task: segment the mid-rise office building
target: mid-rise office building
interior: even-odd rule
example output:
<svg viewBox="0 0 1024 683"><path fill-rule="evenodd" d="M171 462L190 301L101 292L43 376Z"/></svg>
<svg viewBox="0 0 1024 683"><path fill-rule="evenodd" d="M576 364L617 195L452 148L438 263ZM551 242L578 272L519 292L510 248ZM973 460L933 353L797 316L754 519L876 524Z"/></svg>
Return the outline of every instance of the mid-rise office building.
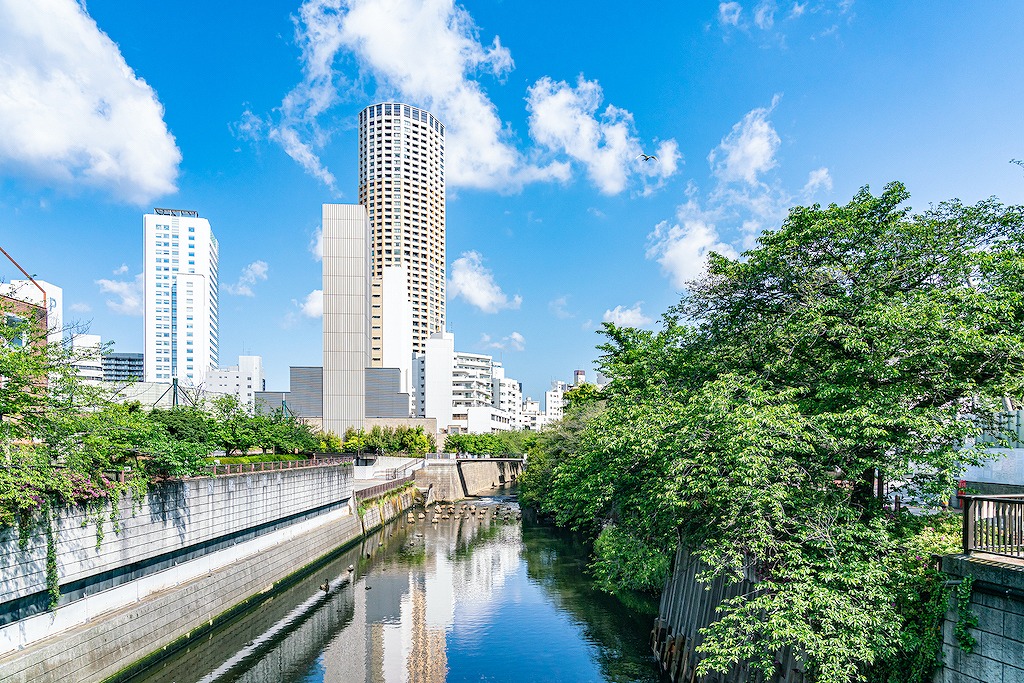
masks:
<svg viewBox="0 0 1024 683"><path fill-rule="evenodd" d="M102 356L103 380L113 382L121 382L144 381L144 355L140 353L118 352L111 352Z"/></svg>
<svg viewBox="0 0 1024 683"><path fill-rule="evenodd" d="M240 404L245 406L252 410L255 404L255 397L257 392L265 391L265 383L262 356L239 356L237 365L227 367L215 368L207 373L206 387L209 391L219 394L232 395L236 396Z"/></svg>
<svg viewBox="0 0 1024 683"><path fill-rule="evenodd" d="M388 266L405 266L407 270L407 289L412 311L412 346L414 355L424 354L429 335L445 330L446 284L444 149L445 126L428 111L404 103L389 102L370 105L359 114L359 201L366 209L369 221L371 276L380 278Z"/></svg>
<svg viewBox="0 0 1024 683"><path fill-rule="evenodd" d="M158 208L144 216L144 284L145 329L144 377L146 382L169 382L176 377L182 384L197 385L204 383L209 371L219 365L218 244L208 220L200 217L196 211Z"/></svg>

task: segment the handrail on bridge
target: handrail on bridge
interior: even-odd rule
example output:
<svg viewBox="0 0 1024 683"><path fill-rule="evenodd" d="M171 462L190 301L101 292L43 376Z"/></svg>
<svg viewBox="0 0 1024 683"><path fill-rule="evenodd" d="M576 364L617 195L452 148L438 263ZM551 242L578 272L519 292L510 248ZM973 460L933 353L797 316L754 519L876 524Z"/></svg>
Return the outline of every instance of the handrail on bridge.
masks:
<svg viewBox="0 0 1024 683"><path fill-rule="evenodd" d="M1007 495L959 495L963 512L963 523L962 542L964 555L978 552L1020 559L1024 559L1024 494L1009 494Z"/></svg>
<svg viewBox="0 0 1024 683"><path fill-rule="evenodd" d="M353 458L349 456L342 456L338 457L316 458L299 460L258 462L239 464L214 464L208 466L208 471L214 476L230 474L285 470L331 465L338 465L352 462Z"/></svg>

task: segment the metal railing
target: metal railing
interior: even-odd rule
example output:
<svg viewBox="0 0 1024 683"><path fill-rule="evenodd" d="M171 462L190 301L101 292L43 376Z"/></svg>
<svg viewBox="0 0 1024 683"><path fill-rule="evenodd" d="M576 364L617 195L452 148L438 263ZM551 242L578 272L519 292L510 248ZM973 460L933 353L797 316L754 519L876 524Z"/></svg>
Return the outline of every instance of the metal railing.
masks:
<svg viewBox="0 0 1024 683"><path fill-rule="evenodd" d="M399 488L415 480L413 476L407 476L402 478L397 479L359 490L353 491L353 497L358 501L364 501L375 497L394 489Z"/></svg>
<svg viewBox="0 0 1024 683"><path fill-rule="evenodd" d="M264 472L343 464L352 462L353 457L337 457L306 459L302 460L274 461L239 464L219 464L209 465L207 469L211 475L215 476L256 472Z"/></svg>
<svg viewBox="0 0 1024 683"><path fill-rule="evenodd" d="M963 530L962 537L964 554L979 552L1015 558L1024 559L1024 495L1012 494L1008 495L959 495L963 510Z"/></svg>

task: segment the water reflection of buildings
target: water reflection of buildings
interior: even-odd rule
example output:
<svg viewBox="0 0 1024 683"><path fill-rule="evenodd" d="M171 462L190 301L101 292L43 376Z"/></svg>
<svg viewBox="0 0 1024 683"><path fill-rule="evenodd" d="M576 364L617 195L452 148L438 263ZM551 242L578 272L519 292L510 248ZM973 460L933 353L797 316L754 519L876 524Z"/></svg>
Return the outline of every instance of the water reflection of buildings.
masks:
<svg viewBox="0 0 1024 683"><path fill-rule="evenodd" d="M501 590L508 576L517 570L520 559L521 528L517 525L495 526L472 519L448 520L424 531L424 538L407 538L404 542L410 553L393 557L366 577L367 591L361 584L355 588L353 624L334 636L324 654L325 683L343 683L360 680L369 683L444 683L448 674L447 640L455 619L456 609L486 612L495 592ZM364 652L362 661L351 653ZM409 558L423 558L420 563Z"/></svg>

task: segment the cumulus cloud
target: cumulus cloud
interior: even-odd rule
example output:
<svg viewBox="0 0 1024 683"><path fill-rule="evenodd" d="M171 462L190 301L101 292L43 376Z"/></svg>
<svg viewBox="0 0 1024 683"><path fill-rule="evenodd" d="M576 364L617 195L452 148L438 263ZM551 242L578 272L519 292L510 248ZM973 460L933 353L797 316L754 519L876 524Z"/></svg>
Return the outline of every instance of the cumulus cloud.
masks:
<svg viewBox="0 0 1024 683"><path fill-rule="evenodd" d="M677 143L673 140L663 142L657 149L657 159L645 162L638 159L643 150L635 129L632 113L609 103L602 111L603 93L598 81L588 81L581 74L575 87L563 81L555 81L547 77L541 78L528 91L529 131L532 138L549 151L563 153L583 165L594 184L605 194L617 194L625 188L632 172L659 182L677 171L680 156Z"/></svg>
<svg viewBox="0 0 1024 683"><path fill-rule="evenodd" d="M658 146L659 163L639 167L634 164L638 144L630 112L610 105L599 113L600 89L595 82L584 82L576 89L545 77L529 89L531 105L536 105L539 113L531 114L531 135L539 136L537 148L520 152L512 128L503 120L483 84L485 80L501 85L514 66L511 53L497 36L486 40L468 12L452 0L305 0L296 18L296 42L300 46L303 80L286 95L268 124L247 109L233 128L239 137L265 135L276 142L309 173L334 191L336 180L319 155L332 132L320 124L322 116L351 93L365 101L361 88L374 82L378 99L393 98L415 103L430 110L445 123L446 181L449 186L516 191L529 182L569 181L573 162L581 163L603 192L621 192L623 174L644 178L646 192L676 171L680 156L674 140ZM348 59L355 63L357 74L349 78L340 64ZM578 121L586 124L587 131L566 130Z"/></svg>
<svg viewBox="0 0 1024 683"><path fill-rule="evenodd" d="M311 291L302 302L295 301L294 303L298 306L303 316L311 318L321 318L323 315L323 289L317 289Z"/></svg>
<svg viewBox="0 0 1024 683"><path fill-rule="evenodd" d="M739 255L736 249L721 239L714 224L696 215L689 215L681 206L677 222L661 221L648 237L647 258L657 261L677 289L685 289L686 283L698 277L704 270L710 253L715 252L734 259Z"/></svg>
<svg viewBox="0 0 1024 683"><path fill-rule="evenodd" d="M125 274L130 270L127 264L122 263L120 266L112 271L112 275L123 275Z"/></svg>
<svg viewBox="0 0 1024 683"><path fill-rule="evenodd" d="M133 280L123 281L104 279L95 281L102 293L113 295L115 298L107 299L105 303L109 309L119 314L137 316L142 316L144 312L144 275L140 272Z"/></svg>
<svg viewBox="0 0 1024 683"><path fill-rule="evenodd" d="M239 279L236 284L225 284L224 287L229 294L252 297L254 296L254 292L252 288L258 281L263 281L267 280L268 274L268 264L264 261L258 260L249 264L242 269Z"/></svg>
<svg viewBox="0 0 1024 683"><path fill-rule="evenodd" d="M76 302L71 304L69 308L71 312L78 313L87 313L92 311L92 307L88 304L83 302Z"/></svg>
<svg viewBox="0 0 1024 683"><path fill-rule="evenodd" d="M496 35L489 44L480 41L479 32L469 13L449 0L305 0L296 19L296 39L302 50L303 80L282 100L279 122L271 128L270 136L310 173L332 188L335 180L316 153L329 136L317 124L317 118L340 100L339 93L351 84L333 65L341 56L354 55L363 76L373 77L382 91L424 105L446 123L447 182L455 186L495 188L532 181L567 177L564 163L542 167L528 164L515 147L495 107L476 78L480 74L502 79L513 67L511 54Z"/></svg>
<svg viewBox="0 0 1024 683"><path fill-rule="evenodd" d="M613 309L605 310L603 317L603 321L612 323L617 326L622 327L638 327L649 325L654 320L644 314L641 309L643 301L635 303L631 308L626 308L622 305L618 305Z"/></svg>
<svg viewBox="0 0 1024 683"><path fill-rule="evenodd" d="M518 309L523 301L519 295L509 298L495 281L492 273L484 266L482 257L478 252L470 251L464 253L453 262L450 270L451 276L447 284L449 297L453 298L460 297L483 312L488 313L495 313L503 309Z"/></svg>
<svg viewBox="0 0 1024 683"><path fill-rule="evenodd" d="M487 334L481 335L480 345L485 348L489 349L506 350L521 351L525 350L525 337L517 331L514 331L510 334L503 337L499 340L493 340L491 336Z"/></svg>
<svg viewBox="0 0 1024 683"><path fill-rule="evenodd" d="M739 24L742 12L742 7L739 2L732 1L728 2L719 2L719 22L723 25L738 26Z"/></svg>
<svg viewBox="0 0 1024 683"><path fill-rule="evenodd" d="M318 226L314 232L308 248L316 261L323 261L323 234L322 227Z"/></svg>
<svg viewBox="0 0 1024 683"><path fill-rule="evenodd" d="M828 167L821 167L810 172L806 183L803 188L803 192L805 196L811 196L819 190L823 190L827 193L832 191L833 183Z"/></svg>
<svg viewBox="0 0 1024 683"><path fill-rule="evenodd" d="M750 185L758 183L758 176L775 167L777 163L775 155L782 142L768 118L781 97L776 94L770 107L757 108L747 113L742 120L735 124L729 134L724 137L718 147L711 151L708 158L713 174L724 182L743 181Z"/></svg>
<svg viewBox="0 0 1024 683"><path fill-rule="evenodd" d="M6 166L53 185L99 189L122 201L143 205L156 197L175 192L181 154L163 119L164 111L154 90L129 67L115 43L100 29L81 4L71 0L33 0L32 2L0 2L0 145L0 168Z"/></svg>
<svg viewBox="0 0 1024 683"><path fill-rule="evenodd" d="M807 10L808 2L805 2L802 4L798 2L794 2L789 14L789 18L798 18L804 14Z"/></svg>

